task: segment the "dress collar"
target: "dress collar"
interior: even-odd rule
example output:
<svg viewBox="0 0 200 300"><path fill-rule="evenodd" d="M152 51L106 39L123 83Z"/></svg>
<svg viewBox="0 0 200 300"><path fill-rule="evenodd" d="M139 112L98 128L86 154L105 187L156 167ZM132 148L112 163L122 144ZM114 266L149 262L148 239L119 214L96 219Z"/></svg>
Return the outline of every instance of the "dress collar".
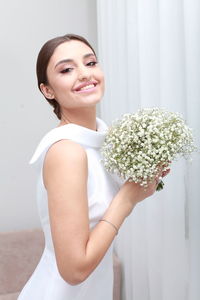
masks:
<svg viewBox="0 0 200 300"><path fill-rule="evenodd" d="M69 139L74 141L87 147L98 148L100 148L104 142L107 129L107 125L100 119L96 117L97 131L92 130L82 126L75 124L72 123L57 127L48 132L41 141L36 149L36 150L30 161L30 165L37 161L44 151L48 149L52 144L62 139Z"/></svg>

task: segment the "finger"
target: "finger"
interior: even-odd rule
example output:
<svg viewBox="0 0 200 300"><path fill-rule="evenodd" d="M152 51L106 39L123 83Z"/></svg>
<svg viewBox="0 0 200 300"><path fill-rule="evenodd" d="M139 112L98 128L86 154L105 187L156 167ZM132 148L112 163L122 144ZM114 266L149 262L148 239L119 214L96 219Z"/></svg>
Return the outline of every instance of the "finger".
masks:
<svg viewBox="0 0 200 300"><path fill-rule="evenodd" d="M159 184L162 179L162 176L159 176L159 175L155 177L155 181L154 181L156 186Z"/></svg>
<svg viewBox="0 0 200 300"><path fill-rule="evenodd" d="M171 170L169 169L167 170L162 172L162 177L164 177L168 175Z"/></svg>

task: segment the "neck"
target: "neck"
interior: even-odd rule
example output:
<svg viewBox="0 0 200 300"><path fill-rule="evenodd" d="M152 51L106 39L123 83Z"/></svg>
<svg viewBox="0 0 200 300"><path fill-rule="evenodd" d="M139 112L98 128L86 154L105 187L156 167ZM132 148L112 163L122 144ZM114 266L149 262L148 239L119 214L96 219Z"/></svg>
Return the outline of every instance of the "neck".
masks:
<svg viewBox="0 0 200 300"><path fill-rule="evenodd" d="M96 130L96 107L92 107L94 108L81 108L78 112L77 110L73 110L67 109L68 110L63 110L61 115L62 115L60 124L58 125L61 126L70 123L76 124L80 126L85 127L92 130Z"/></svg>

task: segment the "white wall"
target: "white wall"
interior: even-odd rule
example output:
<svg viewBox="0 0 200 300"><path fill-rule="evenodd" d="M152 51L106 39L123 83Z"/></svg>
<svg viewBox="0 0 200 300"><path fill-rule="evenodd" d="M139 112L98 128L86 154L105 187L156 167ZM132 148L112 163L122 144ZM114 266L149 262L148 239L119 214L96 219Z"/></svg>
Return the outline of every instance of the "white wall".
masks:
<svg viewBox="0 0 200 300"><path fill-rule="evenodd" d="M0 59L1 89L0 122L0 231L7 231L34 228L40 226L35 199L35 171L27 164L36 146L42 136L50 129L54 127L57 121L53 114L51 109L37 89L35 71L35 64L38 51L46 40L66 33L76 33L85 36L89 40L96 50L97 46L96 27L96 0L20 0L16 1L12 0L0 0Z"/></svg>

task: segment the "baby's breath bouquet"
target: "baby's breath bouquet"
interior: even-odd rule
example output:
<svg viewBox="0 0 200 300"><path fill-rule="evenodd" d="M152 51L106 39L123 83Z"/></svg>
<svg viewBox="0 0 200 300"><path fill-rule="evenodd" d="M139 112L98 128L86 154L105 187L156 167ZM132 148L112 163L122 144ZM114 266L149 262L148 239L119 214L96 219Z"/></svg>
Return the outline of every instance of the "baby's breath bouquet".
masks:
<svg viewBox="0 0 200 300"><path fill-rule="evenodd" d="M104 143L101 150L103 158L103 163L105 167L109 172L118 174L122 179L134 181L142 186L147 187L149 182L152 182L158 174L162 167L163 172L169 168L169 164L179 156L189 158L190 154L196 150L193 139L192 131L185 123L181 115L177 113L170 112L164 109L158 108L146 108L140 110L134 114L124 114L121 119L114 122L108 130ZM159 190L163 188L163 182L161 181L156 189Z"/></svg>

